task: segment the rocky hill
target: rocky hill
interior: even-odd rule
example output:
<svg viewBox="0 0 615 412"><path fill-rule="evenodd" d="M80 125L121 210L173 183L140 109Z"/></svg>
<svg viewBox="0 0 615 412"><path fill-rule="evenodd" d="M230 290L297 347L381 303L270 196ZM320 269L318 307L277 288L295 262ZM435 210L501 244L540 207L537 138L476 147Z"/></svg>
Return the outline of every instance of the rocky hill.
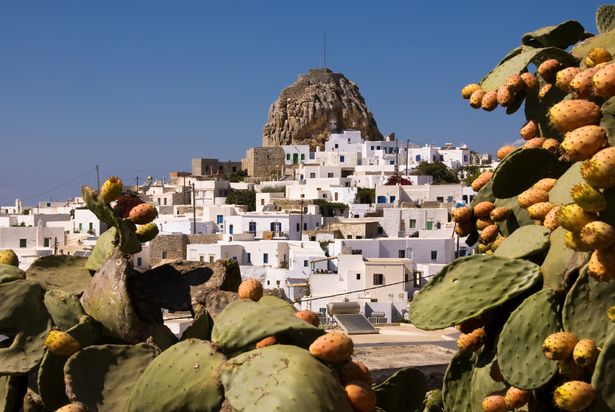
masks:
<svg viewBox="0 0 615 412"><path fill-rule="evenodd" d="M297 81L284 89L270 108L267 122L263 129L263 146L276 146L290 144L309 144L313 147L319 146L323 147L330 134L344 130L360 130L363 137L367 140L377 140L382 139L382 135L378 129L376 122L372 114L368 109L357 85L340 73L335 73L328 69L311 69L308 74L299 76Z"/></svg>

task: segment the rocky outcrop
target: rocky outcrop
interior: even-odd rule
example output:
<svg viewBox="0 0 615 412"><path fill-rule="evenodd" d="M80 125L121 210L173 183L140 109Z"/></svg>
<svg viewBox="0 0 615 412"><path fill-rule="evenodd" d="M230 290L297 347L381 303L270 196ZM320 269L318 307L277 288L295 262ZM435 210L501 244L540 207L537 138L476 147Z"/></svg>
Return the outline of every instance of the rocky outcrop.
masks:
<svg viewBox="0 0 615 412"><path fill-rule="evenodd" d="M340 132L344 130L360 130L363 138L367 140L381 140L382 136L372 114L368 109L355 83L349 80L342 73L333 73L330 69L311 69L307 75L300 75L296 82L282 90L279 96L270 108L267 122L263 129L263 146L277 146L291 144L308 144L312 147L324 147L324 143L331 133Z"/></svg>

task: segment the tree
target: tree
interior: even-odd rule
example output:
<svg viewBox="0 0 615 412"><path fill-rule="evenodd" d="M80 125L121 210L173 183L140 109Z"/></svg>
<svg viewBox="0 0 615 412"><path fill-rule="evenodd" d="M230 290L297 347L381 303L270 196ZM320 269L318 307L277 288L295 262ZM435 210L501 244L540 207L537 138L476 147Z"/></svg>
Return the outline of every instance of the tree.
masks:
<svg viewBox="0 0 615 412"><path fill-rule="evenodd" d="M336 216L336 210L340 212L340 214L344 212L348 207L346 204L335 202L330 202L323 199L313 199L312 203L319 206L322 217L331 217Z"/></svg>
<svg viewBox="0 0 615 412"><path fill-rule="evenodd" d="M459 180L453 171L450 170L444 163L440 162L435 162L431 163L427 162L421 162L414 170L412 173L414 175L429 175L433 177L433 184L459 183Z"/></svg>
<svg viewBox="0 0 615 412"><path fill-rule="evenodd" d="M355 203L364 204L371 204L375 202L375 189L371 188L359 188L358 187L357 192L355 199Z"/></svg>
<svg viewBox="0 0 615 412"><path fill-rule="evenodd" d="M232 204L243 205L247 207L247 211L254 211L256 204L256 192L251 190L242 190L230 189L230 190L226 198L226 204Z"/></svg>
<svg viewBox="0 0 615 412"><path fill-rule="evenodd" d="M466 176L463 180L466 185L470 186L475 179L481 174L481 169L477 166L464 166L459 169L460 174L462 174Z"/></svg>

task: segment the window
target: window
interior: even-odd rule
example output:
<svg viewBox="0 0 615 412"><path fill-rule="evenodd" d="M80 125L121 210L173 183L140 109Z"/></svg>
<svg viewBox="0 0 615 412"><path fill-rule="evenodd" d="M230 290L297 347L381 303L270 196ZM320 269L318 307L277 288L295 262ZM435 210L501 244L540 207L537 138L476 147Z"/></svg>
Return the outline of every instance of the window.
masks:
<svg viewBox="0 0 615 412"><path fill-rule="evenodd" d="M437 202L444 202L444 197L440 196L439 196L436 198Z"/></svg>
<svg viewBox="0 0 615 412"><path fill-rule="evenodd" d="M304 267L308 267L309 266L309 262L308 260L304 260L303 265Z"/></svg>
<svg viewBox="0 0 615 412"><path fill-rule="evenodd" d="M326 199L327 198L327 194L325 192L324 194L323 192L322 197Z"/></svg>
<svg viewBox="0 0 615 412"><path fill-rule="evenodd" d="M27 239L20 239L19 242L19 247L22 248L26 248L27 246Z"/></svg>
<svg viewBox="0 0 615 412"><path fill-rule="evenodd" d="M263 262L264 264L268 264L268 253L264 253L263 256Z"/></svg>
<svg viewBox="0 0 615 412"><path fill-rule="evenodd" d="M262 207L265 203L265 199L261 199L261 202L260 203Z"/></svg>
<svg viewBox="0 0 615 412"><path fill-rule="evenodd" d="M281 281L277 280L276 282L276 286L279 287L281 283Z"/></svg>
<svg viewBox="0 0 615 412"><path fill-rule="evenodd" d="M361 279L361 275L362 274L358 273L356 275L356 280L360 280Z"/></svg>
<svg viewBox="0 0 615 412"><path fill-rule="evenodd" d="M382 274L373 274L373 284L376 285L384 285L384 275Z"/></svg>
<svg viewBox="0 0 615 412"><path fill-rule="evenodd" d="M432 230L433 228L433 220L432 222L431 220L426 222L426 230Z"/></svg>
<svg viewBox="0 0 615 412"><path fill-rule="evenodd" d="M448 196L447 198L447 202L452 203L453 201L453 196Z"/></svg>
<svg viewBox="0 0 615 412"><path fill-rule="evenodd" d="M88 229L89 231L93 231L93 224L91 221L88 225Z"/></svg>
<svg viewBox="0 0 615 412"><path fill-rule="evenodd" d="M416 161L419 162L421 161L421 155L416 155L415 158Z"/></svg>
<svg viewBox="0 0 615 412"><path fill-rule="evenodd" d="M327 176L328 178L332 178L334 177L334 173L330 172L328 172Z"/></svg>
<svg viewBox="0 0 615 412"><path fill-rule="evenodd" d="M233 256L232 259L233 261L237 262L237 256Z"/></svg>
<svg viewBox="0 0 615 412"><path fill-rule="evenodd" d="M162 259L166 259L167 257L167 253L168 252L164 251L162 253Z"/></svg>
<svg viewBox="0 0 615 412"><path fill-rule="evenodd" d="M270 283L270 280L267 280L267 284L269 287Z"/></svg>
<svg viewBox="0 0 615 412"><path fill-rule="evenodd" d="M374 146L371 146L370 150L371 148L372 152L374 150Z"/></svg>
<svg viewBox="0 0 615 412"><path fill-rule="evenodd" d="M339 157L339 160L341 163L345 162L345 155L344 157L343 155Z"/></svg>
<svg viewBox="0 0 615 412"><path fill-rule="evenodd" d="M217 224L222 224L223 222L223 215L218 215L217 214L216 219Z"/></svg>
<svg viewBox="0 0 615 412"><path fill-rule="evenodd" d="M204 256L202 255L199 256L199 261L202 262L206 261L205 260Z"/></svg>
<svg viewBox="0 0 615 412"><path fill-rule="evenodd" d="M212 255L209 256L209 261L210 263L214 263L214 256Z"/></svg>
<svg viewBox="0 0 615 412"><path fill-rule="evenodd" d="M468 161L468 156L466 155L463 156L463 161L466 162Z"/></svg>
<svg viewBox="0 0 615 412"><path fill-rule="evenodd" d="M390 196L390 203L394 203L396 199L396 196Z"/></svg>
<svg viewBox="0 0 615 412"><path fill-rule="evenodd" d="M51 238L44 238L44 247L48 247L50 246L50 242Z"/></svg>
<svg viewBox="0 0 615 412"><path fill-rule="evenodd" d="M246 257L247 259L247 263L251 263L251 253L247 253Z"/></svg>
<svg viewBox="0 0 615 412"><path fill-rule="evenodd" d="M378 196L377 198L377 202L378 204L382 204L386 203L386 196Z"/></svg>
<svg viewBox="0 0 615 412"><path fill-rule="evenodd" d="M305 158L305 154L301 154L300 157L301 160L303 161Z"/></svg>
<svg viewBox="0 0 615 412"><path fill-rule="evenodd" d="M376 150L380 150L381 148L381 146L376 146Z"/></svg>
<svg viewBox="0 0 615 412"><path fill-rule="evenodd" d="M297 232L300 231L300 223L296 223L296 230Z"/></svg>
<svg viewBox="0 0 615 412"><path fill-rule="evenodd" d="M271 222L270 225L270 230L275 233L280 233L281 231L282 226L280 222Z"/></svg>
<svg viewBox="0 0 615 412"><path fill-rule="evenodd" d="M252 233L256 233L256 222L249 222L249 232Z"/></svg>
<svg viewBox="0 0 615 412"><path fill-rule="evenodd" d="M304 222L303 226L303 230L308 230L308 226L307 223Z"/></svg>
<svg viewBox="0 0 615 412"><path fill-rule="evenodd" d="M390 160L389 163L390 165L394 165L396 163L392 160Z"/></svg>
<svg viewBox="0 0 615 412"><path fill-rule="evenodd" d="M416 228L416 219L410 219L409 222L409 228L412 229Z"/></svg>
<svg viewBox="0 0 615 412"><path fill-rule="evenodd" d="M362 249L352 249L351 252L352 255L362 255Z"/></svg>
<svg viewBox="0 0 615 412"><path fill-rule="evenodd" d="M142 259L141 257L137 257L137 266L142 266Z"/></svg>
<svg viewBox="0 0 615 412"><path fill-rule="evenodd" d="M310 178L315 178L315 173L311 172L313 173L310 173Z"/></svg>
<svg viewBox="0 0 615 412"><path fill-rule="evenodd" d="M441 222L437 221L439 222L436 222L436 229L441 229Z"/></svg>
<svg viewBox="0 0 615 412"><path fill-rule="evenodd" d="M402 250L398 250L398 258L405 258L405 250L401 249Z"/></svg>
<svg viewBox="0 0 615 412"><path fill-rule="evenodd" d="M165 198L167 197L163 198L163 205L165 205L166 207L167 203L167 198Z"/></svg>
<svg viewBox="0 0 615 412"><path fill-rule="evenodd" d="M433 260L437 260L438 252L436 250L432 250L431 253L431 259Z"/></svg>
<svg viewBox="0 0 615 412"><path fill-rule="evenodd" d="M380 225L377 230L378 235L379 234L383 234L383 229Z"/></svg>
<svg viewBox="0 0 615 412"><path fill-rule="evenodd" d="M229 234L231 234L232 235L234 231L234 227L231 223L231 225L229 225Z"/></svg>
<svg viewBox="0 0 615 412"><path fill-rule="evenodd" d="M339 147L338 143L337 145L336 143L334 146L335 149L338 149Z"/></svg>
<svg viewBox="0 0 615 412"><path fill-rule="evenodd" d="M157 205L161 205L161 203L160 198L157 198Z"/></svg>
<svg viewBox="0 0 615 412"><path fill-rule="evenodd" d="M81 232L83 229L83 224L81 223L79 223L79 231Z"/></svg>
<svg viewBox="0 0 615 412"><path fill-rule="evenodd" d="M290 160L291 158L291 154L289 153L287 154L286 155L286 160Z"/></svg>

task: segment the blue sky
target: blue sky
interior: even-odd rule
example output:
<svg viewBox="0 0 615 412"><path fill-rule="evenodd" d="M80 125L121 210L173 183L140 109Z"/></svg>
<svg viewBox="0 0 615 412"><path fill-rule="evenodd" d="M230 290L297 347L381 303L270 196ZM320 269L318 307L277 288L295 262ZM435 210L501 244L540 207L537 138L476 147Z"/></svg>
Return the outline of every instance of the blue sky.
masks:
<svg viewBox="0 0 615 412"><path fill-rule="evenodd" d="M478 80L518 43L523 33L574 18L595 33L595 10L602 2L542 1L468 1L442 2L313 0L309 1L113 1L32 1L0 2L0 205L12 204L17 197L33 202L44 199L63 200L78 193L80 183L95 184L94 166L99 163L102 177L119 174L129 184L148 175L165 176L172 170L189 170L192 157L214 157L239 160L249 147L261 145L261 132L269 108L279 91L311 68L322 66L322 33L327 31L328 67L356 81L383 134L395 131L398 138L424 143L466 143L476 150L494 152L502 143L514 141L523 122L521 115L506 116L502 110L490 113L472 110L458 95L464 84Z"/></svg>

